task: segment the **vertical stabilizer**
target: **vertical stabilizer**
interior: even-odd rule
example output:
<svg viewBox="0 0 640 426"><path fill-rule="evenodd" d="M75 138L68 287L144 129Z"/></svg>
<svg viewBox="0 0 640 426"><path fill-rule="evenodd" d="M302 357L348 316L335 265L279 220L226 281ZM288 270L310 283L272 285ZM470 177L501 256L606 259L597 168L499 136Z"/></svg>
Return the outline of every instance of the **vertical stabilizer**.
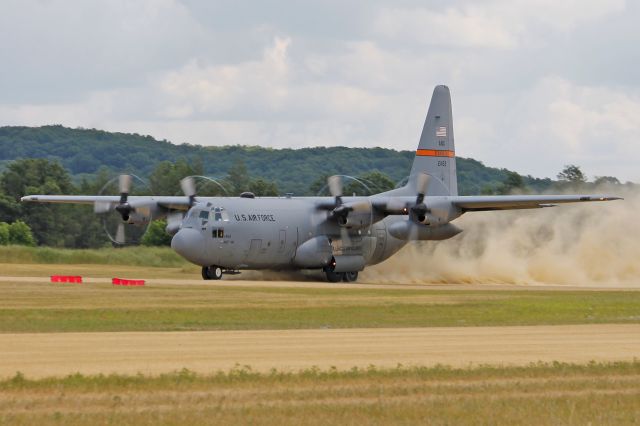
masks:
<svg viewBox="0 0 640 426"><path fill-rule="evenodd" d="M451 100L449 88L443 84L435 87L410 174L408 185L411 189L415 189L417 177L422 173L429 174L431 178L427 191L427 195L458 195L457 181Z"/></svg>

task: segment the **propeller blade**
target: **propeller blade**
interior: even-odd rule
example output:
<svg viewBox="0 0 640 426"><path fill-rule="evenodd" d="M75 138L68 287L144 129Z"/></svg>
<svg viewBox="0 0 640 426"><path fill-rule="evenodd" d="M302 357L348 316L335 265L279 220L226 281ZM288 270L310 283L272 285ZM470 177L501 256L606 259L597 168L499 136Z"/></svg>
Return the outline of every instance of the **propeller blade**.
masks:
<svg viewBox="0 0 640 426"><path fill-rule="evenodd" d="M348 207L350 211L361 214L362 213L366 213L370 212L372 208L371 203L367 201L362 202L348 203L347 207Z"/></svg>
<svg viewBox="0 0 640 426"><path fill-rule="evenodd" d="M119 190L121 194L129 194L131 188L132 176L127 174L124 174L119 176Z"/></svg>
<svg viewBox="0 0 640 426"><path fill-rule="evenodd" d="M195 180L190 176L183 178L180 182L181 188L183 192L189 199L189 205L190 207L195 203L196 187Z"/></svg>
<svg viewBox="0 0 640 426"><path fill-rule="evenodd" d="M165 229L169 235L175 235L181 227L184 217L183 213L178 211L174 211L167 215L167 225Z"/></svg>
<svg viewBox="0 0 640 426"><path fill-rule="evenodd" d="M417 177L416 185L417 193L420 194L424 196L426 193L431 177L431 176L425 173L420 173Z"/></svg>
<svg viewBox="0 0 640 426"><path fill-rule="evenodd" d="M417 193L415 205L411 208L414 213L418 216L417 220L422 221L425 215L428 211L428 209L424 202L425 195L431 178L429 174L421 173L417 176L416 185Z"/></svg>
<svg viewBox="0 0 640 426"><path fill-rule="evenodd" d="M411 222L409 222L409 239L410 241L414 241L418 239L419 231L419 225L415 223Z"/></svg>
<svg viewBox="0 0 640 426"><path fill-rule="evenodd" d="M107 213L107 212L111 211L114 207L113 203L107 202L95 202L94 205L94 213L99 214Z"/></svg>
<svg viewBox="0 0 640 426"><path fill-rule="evenodd" d="M341 239L342 240L343 252L345 251L345 246L350 246L351 244L351 239L349 234L349 230L345 227L340 227Z"/></svg>
<svg viewBox="0 0 640 426"><path fill-rule="evenodd" d="M194 197L196 194L196 188L195 181L191 176L183 178L180 182L180 185L183 192L187 197Z"/></svg>
<svg viewBox="0 0 640 426"><path fill-rule="evenodd" d="M124 223L120 222L118 226L116 234L115 239L118 244L124 245L126 241L125 228L125 227Z"/></svg>
<svg viewBox="0 0 640 426"><path fill-rule="evenodd" d="M335 175L328 177L328 184L331 195L337 198L342 196L342 180L341 176Z"/></svg>

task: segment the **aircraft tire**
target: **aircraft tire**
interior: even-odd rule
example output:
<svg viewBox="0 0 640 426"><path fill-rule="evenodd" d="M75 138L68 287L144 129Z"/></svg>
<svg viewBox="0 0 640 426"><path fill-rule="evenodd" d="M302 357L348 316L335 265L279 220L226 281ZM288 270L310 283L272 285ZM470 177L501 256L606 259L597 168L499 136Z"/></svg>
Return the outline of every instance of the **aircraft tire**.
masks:
<svg viewBox="0 0 640 426"><path fill-rule="evenodd" d="M344 277L344 273L337 272L329 270L325 270L325 274L328 281L332 283L335 283L343 281Z"/></svg>
<svg viewBox="0 0 640 426"><path fill-rule="evenodd" d="M358 276L358 272L356 271L352 272L346 272L342 275L344 275L343 281L344 279L344 282L353 282L357 281Z"/></svg>
<svg viewBox="0 0 640 426"><path fill-rule="evenodd" d="M213 265L211 266L206 266L202 267L202 276L204 280L218 280L222 278L222 269L217 266Z"/></svg>

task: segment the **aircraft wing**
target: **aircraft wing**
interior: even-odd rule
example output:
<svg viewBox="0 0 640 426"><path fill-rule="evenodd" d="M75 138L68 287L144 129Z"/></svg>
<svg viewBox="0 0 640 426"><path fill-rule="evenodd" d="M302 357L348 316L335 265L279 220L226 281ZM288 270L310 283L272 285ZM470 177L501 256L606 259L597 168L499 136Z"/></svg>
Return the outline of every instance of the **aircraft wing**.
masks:
<svg viewBox="0 0 640 426"><path fill-rule="evenodd" d="M440 208L449 205L459 208L464 212L543 208L555 206L559 204L585 202L618 200L623 198L606 195L507 195L503 196L426 196L425 203L429 206L436 206ZM391 215L406 214L408 208L415 204L415 197L401 196L385 196L373 198L371 201L374 208L382 214Z"/></svg>
<svg viewBox="0 0 640 426"><path fill-rule="evenodd" d="M580 202L605 201L618 200L623 198L604 195L507 195L503 196L460 196L448 197L452 204L460 208L463 212L470 211L490 211L497 210L530 209L537 208L552 207L558 204Z"/></svg>
<svg viewBox="0 0 640 426"><path fill-rule="evenodd" d="M29 195L21 198L21 202L54 203L79 204L87 204L92 205L97 203L102 204L117 204L120 200L120 196L104 196L68 195ZM189 201L188 197L182 196L129 196L128 201L133 205L139 205L155 203L161 207L186 210L189 206Z"/></svg>

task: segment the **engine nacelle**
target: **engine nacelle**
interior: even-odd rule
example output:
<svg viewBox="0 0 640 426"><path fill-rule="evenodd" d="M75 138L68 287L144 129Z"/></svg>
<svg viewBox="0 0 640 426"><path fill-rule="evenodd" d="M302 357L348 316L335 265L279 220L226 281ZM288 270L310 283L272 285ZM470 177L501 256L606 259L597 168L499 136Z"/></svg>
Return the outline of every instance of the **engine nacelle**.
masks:
<svg viewBox="0 0 640 426"><path fill-rule="evenodd" d="M444 240L452 237L463 231L461 229L450 223L440 226L428 226L416 223L410 220L403 220L391 224L388 228L388 232L394 237L403 240Z"/></svg>
<svg viewBox="0 0 640 426"><path fill-rule="evenodd" d="M345 216L339 216L337 219L339 226L348 228L359 229L367 227L372 224L372 216L370 212L362 213L350 212Z"/></svg>
<svg viewBox="0 0 640 426"><path fill-rule="evenodd" d="M132 212L129 216L127 223L138 226L143 226L148 224L151 220L151 217L152 216L137 212Z"/></svg>
<svg viewBox="0 0 640 426"><path fill-rule="evenodd" d="M298 266L304 268L321 268L329 264L332 259L332 246L327 236L317 236L306 241L297 248L294 259L294 263Z"/></svg>
<svg viewBox="0 0 640 426"><path fill-rule="evenodd" d="M428 207L429 207L428 211L424 214L416 217L417 222L434 227L444 225L448 223L452 220L460 216L461 212L458 208L454 206L448 201L441 201L439 202L429 203Z"/></svg>

